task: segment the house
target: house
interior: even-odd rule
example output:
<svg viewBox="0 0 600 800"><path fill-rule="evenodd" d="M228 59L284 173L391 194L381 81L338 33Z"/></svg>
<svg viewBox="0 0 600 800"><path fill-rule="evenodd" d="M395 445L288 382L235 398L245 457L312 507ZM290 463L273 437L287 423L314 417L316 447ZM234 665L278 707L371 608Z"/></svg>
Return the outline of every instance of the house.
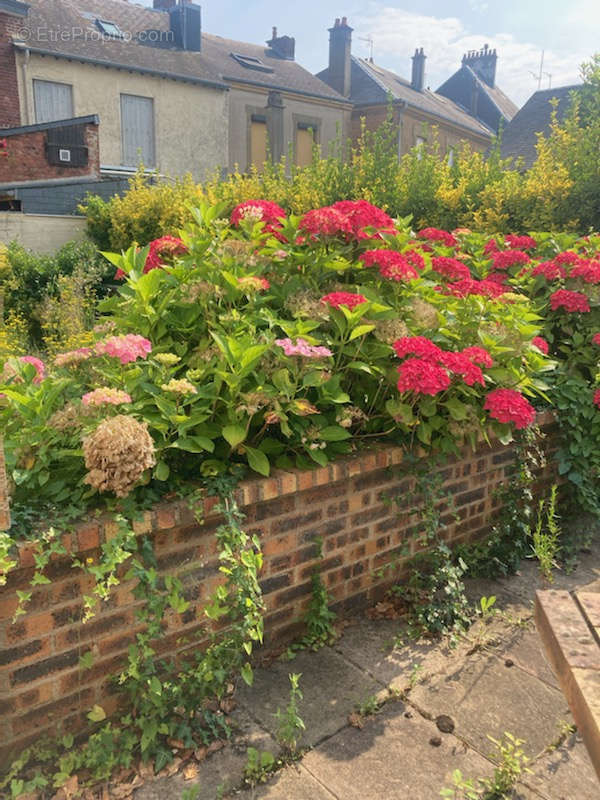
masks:
<svg viewBox="0 0 600 800"><path fill-rule="evenodd" d="M559 122L564 119L570 107L572 94L582 87L580 85L571 85L552 89L542 90L535 92L513 118L504 130L501 139L501 157L519 160L522 168L529 169L537 158L536 145L539 132L545 135L549 134L553 111L556 110L556 117Z"/></svg>
<svg viewBox="0 0 600 800"><path fill-rule="evenodd" d="M99 179L115 181L126 181L141 162L147 168L170 177L190 173L199 181L218 169L232 169L236 164L244 172L254 163L260 170L267 157L277 159L291 149L297 163L306 163L312 156L313 143L323 147L347 129L351 108L347 100L296 62L294 38L278 35L276 28L264 46L234 41L203 32L200 7L184 0L155 0L153 9L123 0L0 0L0 128L20 130L62 120L75 120L92 116L98 119ZM79 185L60 213L74 210L87 189L104 194L102 183L94 187ZM30 185L21 181L14 184L23 204ZM0 179L0 191L8 186ZM69 179L61 175L61 185Z"/></svg>
<svg viewBox="0 0 600 800"><path fill-rule="evenodd" d="M497 51L490 49L486 43L480 51L471 51L463 55L461 67L437 89L437 94L446 97L468 112L473 117L497 133L508 124L517 112L517 107L496 84Z"/></svg>
<svg viewBox="0 0 600 800"><path fill-rule="evenodd" d="M318 76L352 103L351 133L354 140L359 135L363 118L368 129L375 129L386 119L391 105L394 123L398 125L398 151L400 156L416 145L426 144L431 126L436 126L441 151L451 159L456 148L462 142L469 142L474 149L484 152L489 146L496 129L487 121L472 113L469 104L464 105L439 91L433 92L425 84L425 68L426 56L422 48L416 49L412 59L411 79L407 80L369 60L353 56L351 52L352 29L344 17L335 21L334 26L329 29L329 65Z"/></svg>

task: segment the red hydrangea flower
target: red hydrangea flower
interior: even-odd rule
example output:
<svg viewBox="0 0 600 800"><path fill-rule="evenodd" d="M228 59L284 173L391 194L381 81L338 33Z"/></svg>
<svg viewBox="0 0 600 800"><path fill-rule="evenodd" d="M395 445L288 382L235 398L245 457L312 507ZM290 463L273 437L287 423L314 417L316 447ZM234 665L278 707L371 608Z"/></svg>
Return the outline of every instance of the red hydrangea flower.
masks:
<svg viewBox="0 0 600 800"><path fill-rule="evenodd" d="M562 266L554 261L547 261L545 262L541 262L531 270L531 275L534 276L543 275L547 281L551 281L566 277L566 271Z"/></svg>
<svg viewBox="0 0 600 800"><path fill-rule="evenodd" d="M440 360L443 365L454 374L462 376L464 381L468 386L472 386L476 383L484 385L484 377L480 367L473 363L471 359L462 352L443 352Z"/></svg>
<svg viewBox="0 0 600 800"><path fill-rule="evenodd" d="M241 224L242 220L249 219L256 221L261 221L265 223L265 229L277 228L281 227L281 219L287 217L284 209L274 202L258 199L241 202L231 211L230 221L233 226L237 227Z"/></svg>
<svg viewBox="0 0 600 800"><path fill-rule="evenodd" d="M321 302L338 309L341 306L345 306L352 310L359 304L367 302L367 300L363 295L343 292L333 292L322 297Z"/></svg>
<svg viewBox="0 0 600 800"><path fill-rule="evenodd" d="M394 222L392 218L381 209L362 199L355 201L348 200L335 202L331 207L345 216L351 226L354 236L358 239L367 239L376 238L381 232L395 233ZM367 228L376 229L373 233L366 232Z"/></svg>
<svg viewBox="0 0 600 800"><path fill-rule="evenodd" d="M468 267L457 259L448 257L434 257L432 260L432 266L433 270L453 281L472 277Z"/></svg>
<svg viewBox="0 0 600 800"><path fill-rule="evenodd" d="M517 429L525 428L534 422L536 415L535 410L526 398L516 390L499 388L494 390L487 395L484 405L484 409L489 411L491 417L502 423L513 423Z"/></svg>
<svg viewBox="0 0 600 800"><path fill-rule="evenodd" d="M478 280L467 278L451 284L447 287L447 293L459 297L465 297L469 295L476 295L495 299L505 293L506 289L499 284L488 280Z"/></svg>
<svg viewBox="0 0 600 800"><path fill-rule="evenodd" d="M462 354L468 357L473 362L482 366L489 367L493 366L493 360L489 352L482 347L478 346L470 346L462 350Z"/></svg>
<svg viewBox="0 0 600 800"><path fill-rule="evenodd" d="M428 338L421 336L403 337L392 344L398 357L402 358L408 355L415 355L425 359L440 360L443 351Z"/></svg>
<svg viewBox="0 0 600 800"><path fill-rule="evenodd" d="M520 250L505 250L493 254L493 265L496 270L503 270L515 265L530 263L530 256L526 253Z"/></svg>
<svg viewBox="0 0 600 800"><path fill-rule="evenodd" d="M598 407L600 407L600 389L599 389L595 391L593 399L593 403Z"/></svg>
<svg viewBox="0 0 600 800"><path fill-rule="evenodd" d="M371 266L378 265L380 268L380 274L384 277L398 281L405 280L411 280L418 277L416 269L408 263L403 254L393 250L379 249L365 251L360 257L366 266Z"/></svg>
<svg viewBox="0 0 600 800"><path fill-rule="evenodd" d="M536 346L539 350L545 354L548 354L549 350L549 346L545 339L539 336L532 339L532 344Z"/></svg>
<svg viewBox="0 0 600 800"><path fill-rule="evenodd" d="M598 333L594 335L591 342L600 347L600 333Z"/></svg>
<svg viewBox="0 0 600 800"><path fill-rule="evenodd" d="M348 217L339 210L329 206L321 208L314 209L306 213L301 219L298 227L308 233L313 237L322 236L337 236L342 235L346 237L353 235L353 229Z"/></svg>
<svg viewBox="0 0 600 800"><path fill-rule="evenodd" d="M166 235L151 242L148 254L143 269L144 274L154 269L161 268L176 256L187 253L188 249L182 240L177 237ZM119 268L114 277L119 280L125 278L125 273Z"/></svg>
<svg viewBox="0 0 600 800"><path fill-rule="evenodd" d="M517 235L509 234L504 237L505 244L511 249L518 250L525 250L534 249L537 247L537 243L535 239L527 235L519 236Z"/></svg>
<svg viewBox="0 0 600 800"><path fill-rule="evenodd" d="M406 392L410 391L421 394L435 395L447 389L451 382L447 372L443 367L430 360L414 357L410 357L398 367L399 378L397 386L400 392Z"/></svg>
<svg viewBox="0 0 600 800"><path fill-rule="evenodd" d="M402 253L407 262L420 271L425 268L425 260L421 254L417 250L413 249L409 249Z"/></svg>
<svg viewBox="0 0 600 800"><path fill-rule="evenodd" d="M584 294L562 289L553 293L550 298L550 304L553 311L562 308L569 312L589 312L590 308L588 299Z"/></svg>
<svg viewBox="0 0 600 800"><path fill-rule="evenodd" d="M581 278L584 282L592 284L600 283L600 261L580 261L571 271L569 277L574 278Z"/></svg>
<svg viewBox="0 0 600 800"><path fill-rule="evenodd" d="M483 251L485 255L491 255L499 251L499 247L495 239L491 237L486 244Z"/></svg>
<svg viewBox="0 0 600 800"><path fill-rule="evenodd" d="M508 274L503 272L492 272L488 274L485 280L502 285L507 284L508 278ZM505 289L505 291L509 291L509 289Z"/></svg>
<svg viewBox="0 0 600 800"><path fill-rule="evenodd" d="M430 227L428 227L418 232L417 237L425 240L439 242L444 245L450 247L455 247L458 243L457 239L452 234L447 231Z"/></svg>
<svg viewBox="0 0 600 800"><path fill-rule="evenodd" d="M565 251L556 255L553 260L558 264L575 265L580 261L580 256L573 251Z"/></svg>

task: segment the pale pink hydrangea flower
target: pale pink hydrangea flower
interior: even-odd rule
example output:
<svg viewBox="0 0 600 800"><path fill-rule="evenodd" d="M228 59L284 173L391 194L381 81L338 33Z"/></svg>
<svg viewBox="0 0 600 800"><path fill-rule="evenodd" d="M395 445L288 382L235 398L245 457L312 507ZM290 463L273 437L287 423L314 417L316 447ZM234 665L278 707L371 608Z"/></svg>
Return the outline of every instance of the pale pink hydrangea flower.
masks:
<svg viewBox="0 0 600 800"><path fill-rule="evenodd" d="M61 367L75 365L91 357L93 353L91 348L84 347L62 353L58 353L54 359L55 366Z"/></svg>
<svg viewBox="0 0 600 800"><path fill-rule="evenodd" d="M130 395L123 391L107 387L100 387L82 396L82 403L87 406L116 405L131 403L132 399Z"/></svg>
<svg viewBox="0 0 600 800"><path fill-rule="evenodd" d="M98 342L95 347L95 352L100 355L105 354L119 359L123 365L135 361L139 358L145 359L152 349L151 342L140 335L132 334L126 334L128 335L114 336L102 341Z"/></svg>
<svg viewBox="0 0 600 800"><path fill-rule="evenodd" d="M286 356L299 356L307 358L322 358L332 356L332 351L323 346L312 346L307 341L302 338L298 338L295 343L289 338L276 340L275 343L283 349Z"/></svg>

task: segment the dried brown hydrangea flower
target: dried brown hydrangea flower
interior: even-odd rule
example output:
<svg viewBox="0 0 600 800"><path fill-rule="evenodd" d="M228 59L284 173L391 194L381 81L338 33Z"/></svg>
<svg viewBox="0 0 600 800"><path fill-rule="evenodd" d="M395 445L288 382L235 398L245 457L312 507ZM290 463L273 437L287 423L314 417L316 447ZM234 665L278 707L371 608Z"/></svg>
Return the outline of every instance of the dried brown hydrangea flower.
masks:
<svg viewBox="0 0 600 800"><path fill-rule="evenodd" d="M119 415L102 421L94 431L83 439L83 449L85 462L88 473L83 481L100 491L112 491L119 497L127 496L145 471L155 465L154 444L146 425L127 415Z"/></svg>
<svg viewBox="0 0 600 800"><path fill-rule="evenodd" d="M394 341L410 334L409 328L407 326L402 320L397 319L393 320L379 321L375 323L376 326L374 332L375 337L380 341L384 342L391 345Z"/></svg>

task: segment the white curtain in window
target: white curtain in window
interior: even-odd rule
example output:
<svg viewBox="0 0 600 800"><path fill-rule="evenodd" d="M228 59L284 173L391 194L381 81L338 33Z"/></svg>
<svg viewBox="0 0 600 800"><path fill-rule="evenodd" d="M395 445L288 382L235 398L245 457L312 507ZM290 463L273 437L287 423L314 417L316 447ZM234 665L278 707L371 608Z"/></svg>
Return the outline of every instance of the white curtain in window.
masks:
<svg viewBox="0 0 600 800"><path fill-rule="evenodd" d="M36 123L41 123L74 118L72 87L71 85L43 80L34 80L33 85Z"/></svg>
<svg viewBox="0 0 600 800"><path fill-rule="evenodd" d="M121 94L121 118L123 165L135 167L141 162L147 167L155 167L154 111L152 98L143 97L125 94Z"/></svg>

